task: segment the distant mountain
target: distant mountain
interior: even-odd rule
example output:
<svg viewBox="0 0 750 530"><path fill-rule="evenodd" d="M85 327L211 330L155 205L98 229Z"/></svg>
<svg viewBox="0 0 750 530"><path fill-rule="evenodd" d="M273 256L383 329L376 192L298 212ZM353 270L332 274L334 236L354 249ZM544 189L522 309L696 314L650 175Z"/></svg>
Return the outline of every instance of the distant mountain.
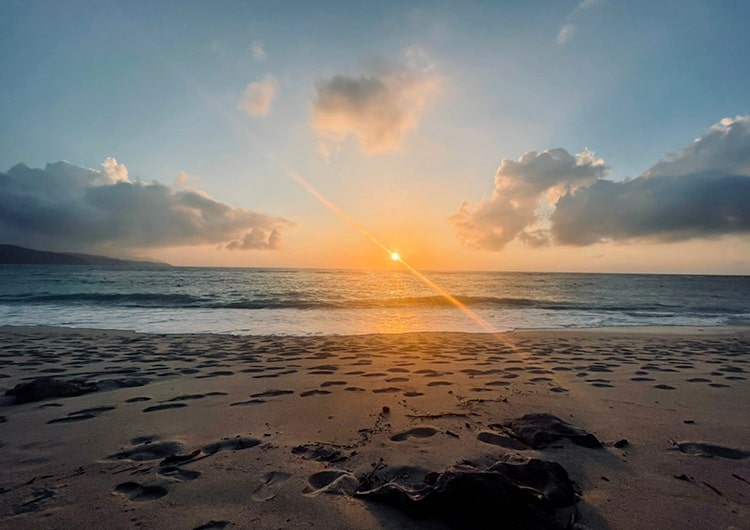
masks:
<svg viewBox="0 0 750 530"><path fill-rule="evenodd" d="M127 260L79 253L60 253L35 250L13 245L0 245L0 264L23 264L46 265L96 265L130 267L136 266L143 267L171 267L171 265L160 262Z"/></svg>

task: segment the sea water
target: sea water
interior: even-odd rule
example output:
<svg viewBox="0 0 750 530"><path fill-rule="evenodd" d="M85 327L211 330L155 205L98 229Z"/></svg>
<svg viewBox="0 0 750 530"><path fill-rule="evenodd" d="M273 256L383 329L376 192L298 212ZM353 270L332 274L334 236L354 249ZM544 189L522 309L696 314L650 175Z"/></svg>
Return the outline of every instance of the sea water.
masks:
<svg viewBox="0 0 750 530"><path fill-rule="evenodd" d="M353 271L345 270L206 268L139 268L64 266L0 265L0 325L42 325L133 330L143 332L176 333L223 333L265 335L295 335L393 333L419 331L503 332L515 329L641 326L717 326L750 324L750 276L714 276L471 272L429 272L424 275L455 299L451 301L406 270Z"/></svg>

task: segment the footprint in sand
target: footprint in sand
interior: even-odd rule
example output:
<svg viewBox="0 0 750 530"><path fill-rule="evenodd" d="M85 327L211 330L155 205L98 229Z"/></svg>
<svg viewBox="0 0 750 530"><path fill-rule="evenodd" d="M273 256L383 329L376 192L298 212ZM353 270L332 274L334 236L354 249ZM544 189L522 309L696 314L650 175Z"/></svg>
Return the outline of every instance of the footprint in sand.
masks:
<svg viewBox="0 0 750 530"><path fill-rule="evenodd" d="M373 393L390 393L399 392L403 389L396 387L384 387L386 388L381 388L372 390Z"/></svg>
<svg viewBox="0 0 750 530"><path fill-rule="evenodd" d="M156 437L140 437L132 440L131 443L135 446L109 456L108 459L113 460L122 460L126 459L136 461L160 460L169 456L180 453L183 448L182 443L166 441L162 442L155 442Z"/></svg>
<svg viewBox="0 0 750 530"><path fill-rule="evenodd" d="M422 396L425 394L420 392L414 391L408 391L403 393L403 395L406 397L417 397Z"/></svg>
<svg viewBox="0 0 750 530"><path fill-rule="evenodd" d="M56 497L56 492L51 489L45 488L35 490L28 499L27 499L20 505L13 506L12 510L14 515L36 512L41 510L50 500Z"/></svg>
<svg viewBox="0 0 750 530"><path fill-rule="evenodd" d="M291 370L283 371L270 374L265 374L253 376L253 378L258 379L262 379L277 378L281 376L286 375L292 374L297 372L297 370L293 369Z"/></svg>
<svg viewBox="0 0 750 530"><path fill-rule="evenodd" d="M432 427L424 426L422 427L416 427L406 431L392 435L390 438L391 441L401 442L406 440L410 438L426 438L434 436L438 431Z"/></svg>
<svg viewBox="0 0 750 530"><path fill-rule="evenodd" d="M295 392L292 390L288 390L274 389L272 390L268 390L263 392L250 395L251 399L252 398L275 397L283 395L293 394Z"/></svg>
<svg viewBox="0 0 750 530"><path fill-rule="evenodd" d="M327 470L315 473L308 478L308 483L303 491L304 496L314 497L324 493L352 495L360 485L360 482L349 472L342 470Z"/></svg>
<svg viewBox="0 0 750 530"><path fill-rule="evenodd" d="M676 388L669 385L663 384L657 384L659 385L655 385L654 388L662 390L673 390Z"/></svg>
<svg viewBox="0 0 750 530"><path fill-rule="evenodd" d="M259 502L264 502L272 499L277 496L282 484L292 476L288 473L280 471L271 471L262 476L261 483L253 492L251 496L252 499Z"/></svg>
<svg viewBox="0 0 750 530"><path fill-rule="evenodd" d="M267 400L254 398L246 401L236 402L231 403L230 406L245 406L256 405L260 404L267 403Z"/></svg>
<svg viewBox="0 0 750 530"><path fill-rule="evenodd" d="M323 388L334 386L340 386L348 384L346 381L326 381L319 385Z"/></svg>
<svg viewBox="0 0 750 530"><path fill-rule="evenodd" d="M134 482L126 482L116 485L115 492L124 495L133 501L139 502L152 501L165 496L168 492L164 487L158 486L144 486Z"/></svg>
<svg viewBox="0 0 750 530"><path fill-rule="evenodd" d="M139 397L135 397L125 400L125 403L131 403L149 401L153 398L145 396L137 396Z"/></svg>
<svg viewBox="0 0 750 530"><path fill-rule="evenodd" d="M305 391L301 393L300 394L301 397L305 397L319 395L326 395L331 394L331 392L326 390L314 389L312 390Z"/></svg>
<svg viewBox="0 0 750 530"><path fill-rule="evenodd" d="M209 373L204 375L196 376L196 378L201 378L199 379L208 378L212 378L224 376L229 376L234 375L234 371L224 370L220 370L218 371L211 372Z"/></svg>
<svg viewBox="0 0 750 530"><path fill-rule="evenodd" d="M511 382L498 380L496 381L490 381L485 383L485 386L510 386Z"/></svg>
<svg viewBox="0 0 750 530"><path fill-rule="evenodd" d="M204 524L194 528L193 530L221 530L227 527L231 523L228 521L216 521L212 520Z"/></svg>
<svg viewBox="0 0 750 530"><path fill-rule="evenodd" d="M243 450L254 447L260 444L260 440L250 437L237 436L237 437L229 439L224 439L207 445L202 448L203 452L210 455L226 450L235 451Z"/></svg>
<svg viewBox="0 0 750 530"><path fill-rule="evenodd" d="M427 383L427 386L430 387L445 386L449 386L453 385L453 383L448 381L438 380L440 381L434 381Z"/></svg>
<svg viewBox="0 0 750 530"><path fill-rule="evenodd" d="M344 389L345 391L354 392L363 392L366 390L360 387L348 387Z"/></svg>
<svg viewBox="0 0 750 530"><path fill-rule="evenodd" d="M166 401L169 402L173 402L188 401L202 399L207 397L216 396L221 396L228 395L224 392L210 392L205 394L192 394L177 396Z"/></svg>
<svg viewBox="0 0 750 530"><path fill-rule="evenodd" d="M162 468L158 472L159 474L166 477L174 478L180 481L189 481L197 479L201 474L201 472L192 470L183 469L179 467L175 466L170 466Z"/></svg>
<svg viewBox="0 0 750 530"><path fill-rule="evenodd" d="M183 403L170 403L166 404L157 405L145 408L142 412L146 413L170 409L182 408L188 406Z"/></svg>
<svg viewBox="0 0 750 530"><path fill-rule="evenodd" d="M675 442L675 448L684 453L692 455L707 457L717 457L736 460L750 458L750 451L711 444L703 442L696 442L684 441L682 442Z"/></svg>
<svg viewBox="0 0 750 530"><path fill-rule="evenodd" d="M101 407L91 408L69 413L68 416L61 418L53 419L47 422L48 424L77 422L97 417L100 413L116 409L116 406L103 406Z"/></svg>

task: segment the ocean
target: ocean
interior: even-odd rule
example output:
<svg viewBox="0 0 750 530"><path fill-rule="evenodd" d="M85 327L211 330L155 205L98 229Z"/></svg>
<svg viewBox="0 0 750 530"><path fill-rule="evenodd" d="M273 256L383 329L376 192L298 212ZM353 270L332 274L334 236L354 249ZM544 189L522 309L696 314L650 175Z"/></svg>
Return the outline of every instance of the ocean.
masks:
<svg viewBox="0 0 750 530"><path fill-rule="evenodd" d="M128 330L163 333L219 333L265 335L339 335L420 331L501 332L519 329L642 326L717 326L750 324L750 276L714 276L471 272L429 272L424 275L462 304L463 310L405 270L354 271L344 270L208 268L136 268L65 266L0 265L0 325L30 326L41 325Z"/></svg>

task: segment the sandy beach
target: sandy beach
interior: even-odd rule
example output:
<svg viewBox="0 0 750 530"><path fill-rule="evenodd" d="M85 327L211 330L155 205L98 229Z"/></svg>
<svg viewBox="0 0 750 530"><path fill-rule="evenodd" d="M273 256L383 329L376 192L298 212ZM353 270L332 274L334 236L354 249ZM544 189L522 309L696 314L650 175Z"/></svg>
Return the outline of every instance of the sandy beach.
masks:
<svg viewBox="0 0 750 530"><path fill-rule="evenodd" d="M472 503L412 510L393 491L427 491L436 498L438 486L458 470L486 473L497 462L522 462L534 459L561 464L575 489L576 502L550 517L566 517L557 527L545 520L509 520L499 508L485 528L746 528L750 519L750 328L646 328L518 332L503 334L426 333L321 337L262 337L219 335L160 335L118 331L0 327L0 386L3 392L18 388L0 404L0 528L188 528L475 528ZM550 440L534 449L513 420L544 412L594 436L604 447L579 446L575 437ZM15 386L41 378L70 381L80 395L48 397ZM546 502L548 491L525 487Z"/></svg>

